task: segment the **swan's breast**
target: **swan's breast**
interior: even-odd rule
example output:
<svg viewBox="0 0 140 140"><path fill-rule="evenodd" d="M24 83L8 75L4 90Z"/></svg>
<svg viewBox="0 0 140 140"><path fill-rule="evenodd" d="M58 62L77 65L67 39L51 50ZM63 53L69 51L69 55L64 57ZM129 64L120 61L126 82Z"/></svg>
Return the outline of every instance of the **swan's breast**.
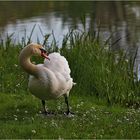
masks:
<svg viewBox="0 0 140 140"><path fill-rule="evenodd" d="M31 93L37 97L43 100L44 99L48 99L52 97L49 95L52 95L48 93L50 93L50 89L47 83L41 80L42 79L37 79L36 77L32 76L30 76L28 86Z"/></svg>
<svg viewBox="0 0 140 140"><path fill-rule="evenodd" d="M30 74L28 86L31 93L37 97L43 100L43 99L45 100L49 99L56 98L55 91L57 87L57 82L54 75L50 71L45 68L41 67L39 67L39 72L38 76L39 74L38 78L35 77L31 75Z"/></svg>
<svg viewBox="0 0 140 140"><path fill-rule="evenodd" d="M64 94L68 93L72 87L72 78L68 77L68 79L62 74L61 73L52 71L44 67L39 67L39 74L38 78L34 77L35 76L30 76L29 79L29 84L28 84L30 92L37 97L43 100L55 99L58 98Z"/></svg>

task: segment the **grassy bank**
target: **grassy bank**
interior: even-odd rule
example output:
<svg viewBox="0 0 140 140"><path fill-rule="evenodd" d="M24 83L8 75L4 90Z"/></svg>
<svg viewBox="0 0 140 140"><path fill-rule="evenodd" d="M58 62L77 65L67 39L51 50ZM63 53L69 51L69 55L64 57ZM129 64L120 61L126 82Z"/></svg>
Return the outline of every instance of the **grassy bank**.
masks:
<svg viewBox="0 0 140 140"><path fill-rule="evenodd" d="M61 138L105 138L140 138L140 133L139 135L140 127L139 129L140 122L139 118L140 114L140 110L128 109L124 109L116 106L110 108L104 105L104 103L94 100L94 99L83 96L78 97L73 94L71 97L71 102L72 110L76 113L74 117L68 118L60 112L66 110L63 98L56 101L52 101L48 102L48 107L56 113L56 115L48 117L42 115L37 112L39 112L41 103L37 99L30 95L20 94L17 95L13 94L8 95L0 93L0 104L1 102L0 111L0 128L1 132L0 134L0 138L28 138L26 139L33 138L56 138L54 139Z"/></svg>
<svg viewBox="0 0 140 140"><path fill-rule="evenodd" d="M0 43L0 131L1 129L0 138L140 138L139 132L140 114L139 108L140 102L140 86L138 81L134 82L134 76L133 72L134 58L127 57L123 51L118 51L116 52L112 51L108 43L99 41L98 37L92 36L88 33L84 32L78 33L74 31L66 35L63 41L62 48L58 48L55 41L47 48L48 44L44 43L48 52L58 51L67 58L71 69L71 74L74 80L77 84L72 90L70 99L72 110L77 114L72 118L66 118L61 111L65 111L65 105L63 99L56 101L49 101L47 106L57 114L48 118L38 113L41 107L40 101L34 97L30 95L27 87L28 79L28 75L20 67L18 61L18 57L21 50L24 46L21 44L16 45L12 43L11 39L8 37L6 41ZM34 57L31 59L37 63L43 62L43 58L36 58ZM126 107L130 108L121 108L121 106ZM137 110L131 108L137 108Z"/></svg>

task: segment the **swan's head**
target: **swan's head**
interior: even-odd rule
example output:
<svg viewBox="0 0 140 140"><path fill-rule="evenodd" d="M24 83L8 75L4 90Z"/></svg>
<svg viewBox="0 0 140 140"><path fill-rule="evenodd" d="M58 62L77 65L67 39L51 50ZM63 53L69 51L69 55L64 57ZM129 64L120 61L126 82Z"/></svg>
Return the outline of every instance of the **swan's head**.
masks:
<svg viewBox="0 0 140 140"><path fill-rule="evenodd" d="M44 47L38 44L32 44L32 51L33 55L41 56L49 60L50 60L45 49L44 48Z"/></svg>

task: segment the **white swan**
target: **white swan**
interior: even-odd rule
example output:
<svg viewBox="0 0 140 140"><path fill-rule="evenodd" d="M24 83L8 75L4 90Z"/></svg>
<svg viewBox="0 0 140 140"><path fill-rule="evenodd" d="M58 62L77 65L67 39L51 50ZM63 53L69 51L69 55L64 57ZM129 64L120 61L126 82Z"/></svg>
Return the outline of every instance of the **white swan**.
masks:
<svg viewBox="0 0 140 140"><path fill-rule="evenodd" d="M69 114L70 112L69 108L68 99L69 93L73 85L74 85L73 80L70 75L70 69L67 60L62 56L58 53L52 53L48 55L47 56L46 52L42 46L38 44L32 43L28 45L21 51L21 52L19 56L19 62L21 66L26 72L30 74L28 86L31 93L37 97L42 100L42 102L43 108L45 113L48 113L45 106L45 100L54 99L56 99L64 95L66 104L67 104L67 112L65 113ZM44 60L44 64L40 64L36 65L32 63L31 64L30 57L33 55L41 56L47 59Z"/></svg>

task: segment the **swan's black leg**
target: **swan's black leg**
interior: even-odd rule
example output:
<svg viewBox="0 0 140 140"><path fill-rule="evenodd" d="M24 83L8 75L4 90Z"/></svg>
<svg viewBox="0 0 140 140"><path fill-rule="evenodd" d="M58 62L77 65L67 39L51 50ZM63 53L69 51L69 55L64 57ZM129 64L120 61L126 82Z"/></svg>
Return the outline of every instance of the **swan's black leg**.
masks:
<svg viewBox="0 0 140 140"><path fill-rule="evenodd" d="M65 95L64 94L65 102L67 105L67 110L66 115L71 116L75 115L74 114L74 113L70 111L69 104L68 97L69 96Z"/></svg>
<svg viewBox="0 0 140 140"><path fill-rule="evenodd" d="M68 115L70 112L68 99L67 95L64 95L65 101L65 102L67 105L67 110L66 114Z"/></svg>
<svg viewBox="0 0 140 140"><path fill-rule="evenodd" d="M45 102L45 100L42 100L43 112L43 113L47 114L48 113L46 109Z"/></svg>
<svg viewBox="0 0 140 140"><path fill-rule="evenodd" d="M42 103L43 109L42 113L48 116L53 115L55 115L54 112L52 112L48 111L45 105L45 100L42 100Z"/></svg>

